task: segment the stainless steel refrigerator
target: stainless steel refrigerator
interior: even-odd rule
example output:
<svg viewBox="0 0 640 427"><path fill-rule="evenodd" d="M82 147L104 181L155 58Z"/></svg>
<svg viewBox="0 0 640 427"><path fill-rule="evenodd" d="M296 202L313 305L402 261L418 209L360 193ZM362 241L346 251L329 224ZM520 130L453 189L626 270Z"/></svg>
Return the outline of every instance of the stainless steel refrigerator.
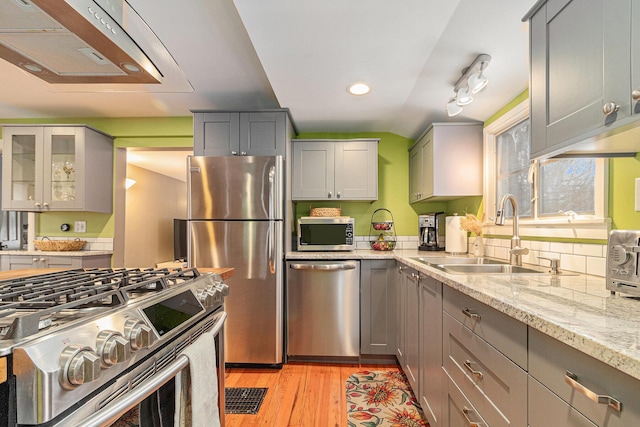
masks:
<svg viewBox="0 0 640 427"><path fill-rule="evenodd" d="M238 156L212 157L192 156L187 159L188 181L188 263L190 267L234 267L234 276L226 281L230 289L225 301L225 310L228 316L225 326L225 361L229 364L281 365L283 361L283 220L284 213L283 190L283 160L281 156Z"/></svg>

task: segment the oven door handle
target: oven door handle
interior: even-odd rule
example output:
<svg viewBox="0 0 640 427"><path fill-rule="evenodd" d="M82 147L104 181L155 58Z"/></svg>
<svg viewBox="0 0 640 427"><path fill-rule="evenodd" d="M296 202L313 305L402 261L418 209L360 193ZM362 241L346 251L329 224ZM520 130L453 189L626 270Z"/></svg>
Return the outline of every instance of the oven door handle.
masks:
<svg viewBox="0 0 640 427"><path fill-rule="evenodd" d="M184 369L189 366L189 358L185 355L179 355L176 359L164 369L141 384L125 395L120 399L114 401L85 419L75 424L76 427L100 427L106 425L110 425L136 405L152 394L178 374ZM205 333L210 333L216 336L220 331L226 318L226 313L222 312L223 315L212 330Z"/></svg>
<svg viewBox="0 0 640 427"><path fill-rule="evenodd" d="M323 270L328 271L347 270L351 270L356 268L356 266L352 264L310 264L298 263L289 264L291 269L300 270Z"/></svg>

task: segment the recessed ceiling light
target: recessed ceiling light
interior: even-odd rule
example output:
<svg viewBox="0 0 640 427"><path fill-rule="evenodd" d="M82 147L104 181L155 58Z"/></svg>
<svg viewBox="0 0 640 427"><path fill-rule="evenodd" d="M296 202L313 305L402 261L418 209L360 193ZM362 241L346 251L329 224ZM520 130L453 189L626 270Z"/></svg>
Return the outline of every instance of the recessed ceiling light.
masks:
<svg viewBox="0 0 640 427"><path fill-rule="evenodd" d="M364 95L370 92L370 87L365 83L359 82L351 85L347 88L347 90L350 94L359 96L360 95Z"/></svg>

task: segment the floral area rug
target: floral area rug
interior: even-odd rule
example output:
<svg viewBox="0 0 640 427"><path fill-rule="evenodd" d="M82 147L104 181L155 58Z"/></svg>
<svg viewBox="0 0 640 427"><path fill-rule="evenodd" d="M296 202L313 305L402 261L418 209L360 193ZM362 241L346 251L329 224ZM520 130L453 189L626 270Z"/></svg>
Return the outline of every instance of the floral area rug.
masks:
<svg viewBox="0 0 640 427"><path fill-rule="evenodd" d="M429 427L429 423L424 416L418 403L403 372L395 370L387 371L365 371L354 373L346 381L347 413L349 427Z"/></svg>

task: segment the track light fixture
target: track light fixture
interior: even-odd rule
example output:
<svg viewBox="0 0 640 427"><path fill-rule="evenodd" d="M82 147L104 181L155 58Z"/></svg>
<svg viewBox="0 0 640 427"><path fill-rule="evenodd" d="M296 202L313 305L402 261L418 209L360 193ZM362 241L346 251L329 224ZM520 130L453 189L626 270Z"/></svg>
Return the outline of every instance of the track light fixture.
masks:
<svg viewBox="0 0 640 427"><path fill-rule="evenodd" d="M488 67L491 59L490 55L486 54L480 54L469 66L462 70L462 76L456 82L454 86L455 97L449 99L446 109L450 117L457 115L462 111L462 106L470 104L473 100L473 94L479 93L486 87L488 80L484 74L484 70Z"/></svg>

